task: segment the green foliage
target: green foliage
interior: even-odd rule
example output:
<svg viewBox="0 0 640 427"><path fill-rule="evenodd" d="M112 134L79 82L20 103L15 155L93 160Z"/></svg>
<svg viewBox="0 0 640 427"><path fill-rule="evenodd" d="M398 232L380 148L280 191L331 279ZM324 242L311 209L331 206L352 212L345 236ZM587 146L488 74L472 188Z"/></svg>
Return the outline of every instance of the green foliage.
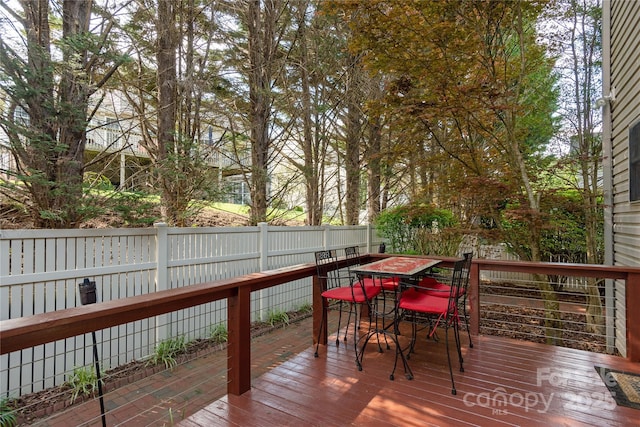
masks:
<svg viewBox="0 0 640 427"><path fill-rule="evenodd" d="M540 202L540 213L535 214L515 203L508 206L504 213L501 225L506 242L511 250L523 259L531 259L532 225L537 221L540 232L540 242L541 260L546 261L577 262L581 263L586 261L586 221L584 208L582 204L580 193L574 190L545 192L542 196ZM596 238L598 249L597 259L603 260L604 246L603 209L594 209L600 217L597 222ZM601 198L597 204L603 204Z"/></svg>
<svg viewBox="0 0 640 427"><path fill-rule="evenodd" d="M154 354L151 357L147 364L150 365L155 365L162 363L169 369L175 367L177 364L176 356L185 351L187 347L187 343L184 335L176 338L168 339L162 341L156 346Z"/></svg>
<svg viewBox="0 0 640 427"><path fill-rule="evenodd" d="M450 211L435 208L431 205L419 204L401 206L382 212L376 219L375 224L380 235L387 238L390 246L389 251L395 253L421 253L419 247L416 242L419 238L419 233L424 233L425 231L434 232L453 226L455 222L453 215Z"/></svg>
<svg viewBox="0 0 640 427"><path fill-rule="evenodd" d="M76 400L81 395L90 396L98 390L98 379L94 369L91 367L81 367L75 369L69 380L67 382L71 387L73 391L72 396L72 402Z"/></svg>
<svg viewBox="0 0 640 427"><path fill-rule="evenodd" d="M415 254L424 255L457 256L459 247L464 235L464 231L452 228L448 228L441 230L435 230L424 228L416 229L414 240Z"/></svg>
<svg viewBox="0 0 640 427"><path fill-rule="evenodd" d="M129 226L144 226L153 224L159 218L153 214L153 210L156 205L153 201L149 200L145 194L138 192L116 192L112 199L113 208L124 220Z"/></svg>
<svg viewBox="0 0 640 427"><path fill-rule="evenodd" d="M83 185L85 188L97 190L108 191L114 189L113 185L109 179L104 175L94 172L85 172L83 176Z"/></svg>
<svg viewBox="0 0 640 427"><path fill-rule="evenodd" d="M549 225L543 229L541 240L541 248L543 260L581 263L586 262L586 254L587 250L586 243L587 237L585 212L582 202L580 192L573 191L557 192L547 195L543 201L543 208L548 213ZM597 259L603 263L604 253L604 232L603 209L593 209L599 217L597 221L598 227L595 231L598 250ZM602 207L602 198L598 203Z"/></svg>
<svg viewBox="0 0 640 427"><path fill-rule="evenodd" d="M75 228L101 211L83 189L84 148L89 117L89 98L112 78L123 57L119 51L113 31L101 34L100 29L111 29L113 25L99 24L101 14L89 6L86 14L64 2L48 5L45 1L39 14L24 13L18 8L15 13L23 18L12 20L12 25L2 25L2 30L9 33L5 39L0 39L0 67L3 71L0 87L5 104L0 118L0 126L3 130L3 144L15 159L15 168L0 179L13 182L1 189L3 193L24 205L37 228ZM23 49L16 49L11 42L30 32L39 34L37 43L26 43ZM95 24L92 31L82 31L90 22ZM64 14L64 20L76 24L60 26ZM112 20L113 16L102 15L102 18Z"/></svg>
<svg viewBox="0 0 640 427"><path fill-rule="evenodd" d="M223 343L228 341L228 333L226 325L222 323L218 323L210 329L210 337L213 342L217 344Z"/></svg>
<svg viewBox="0 0 640 427"><path fill-rule="evenodd" d="M161 156L159 161L154 164L155 186L161 193L161 202L167 213L166 221L173 226L185 226L189 224L189 219L196 215L204 206L197 200L213 200L217 197L216 182L216 170L207 164L208 155L205 148L193 137L186 135L177 135L171 146L167 147L166 157Z"/></svg>
<svg viewBox="0 0 640 427"><path fill-rule="evenodd" d="M305 302L296 310L302 313L309 313L313 311L313 307L311 303L307 302Z"/></svg>
<svg viewBox="0 0 640 427"><path fill-rule="evenodd" d="M279 310L269 310L267 314L267 321L273 328L273 326L281 324L285 325L289 325L289 317L287 312Z"/></svg>
<svg viewBox="0 0 640 427"><path fill-rule="evenodd" d="M11 427L15 426L17 421L14 409L10 407L8 399L4 398L0 400L0 427Z"/></svg>
<svg viewBox="0 0 640 427"><path fill-rule="evenodd" d="M270 206L273 209L283 210L287 210L288 209L286 201L283 200L279 198L276 198L271 201Z"/></svg>

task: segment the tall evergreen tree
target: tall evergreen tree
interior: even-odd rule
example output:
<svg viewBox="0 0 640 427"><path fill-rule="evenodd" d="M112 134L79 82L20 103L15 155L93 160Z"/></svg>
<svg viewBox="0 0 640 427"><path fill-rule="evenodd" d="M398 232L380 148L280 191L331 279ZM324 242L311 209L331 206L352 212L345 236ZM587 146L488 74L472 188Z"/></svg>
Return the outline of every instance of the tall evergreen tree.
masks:
<svg viewBox="0 0 640 427"><path fill-rule="evenodd" d="M100 7L101 25L88 27L98 7L93 1L62 0L59 8L52 9L49 0L19 0L20 10L14 10L5 1L0 5L17 27L21 28L25 38L9 43L7 38L0 39L0 61L6 77L0 84L9 99L8 107L0 122L9 139L9 145L17 169L10 172L12 179L6 180L0 189L5 195L27 207L37 228L77 228L83 220L95 213L93 205L83 190L84 154L91 96L107 82L124 58L115 53L112 36L113 16L109 10Z"/></svg>

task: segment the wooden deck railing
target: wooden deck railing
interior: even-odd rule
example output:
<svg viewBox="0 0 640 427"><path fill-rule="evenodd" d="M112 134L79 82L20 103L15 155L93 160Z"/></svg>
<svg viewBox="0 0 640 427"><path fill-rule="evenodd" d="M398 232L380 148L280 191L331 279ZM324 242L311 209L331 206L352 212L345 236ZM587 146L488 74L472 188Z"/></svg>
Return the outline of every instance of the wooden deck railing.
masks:
<svg viewBox="0 0 640 427"><path fill-rule="evenodd" d="M0 321L0 355L70 337L123 324L222 299L228 298L228 341L229 379L227 389L228 393L239 395L251 388L251 327L250 310L251 292L312 276L314 289L313 336L315 340L322 319L321 288L314 264L303 264L297 266L251 274L229 279L195 285L95 304L25 317ZM635 363L640 360L640 311L627 308L640 306L640 268L575 264L541 263L501 261L478 259L473 262L470 281L471 331L477 335L479 327L479 295L480 271L486 270L549 274L617 279L626 280L627 358ZM363 256L362 261L366 262L392 255L373 254ZM443 266L452 265L452 258L438 258L443 260ZM341 268L348 264L347 260L341 260ZM327 338L325 334L320 340L325 344Z"/></svg>

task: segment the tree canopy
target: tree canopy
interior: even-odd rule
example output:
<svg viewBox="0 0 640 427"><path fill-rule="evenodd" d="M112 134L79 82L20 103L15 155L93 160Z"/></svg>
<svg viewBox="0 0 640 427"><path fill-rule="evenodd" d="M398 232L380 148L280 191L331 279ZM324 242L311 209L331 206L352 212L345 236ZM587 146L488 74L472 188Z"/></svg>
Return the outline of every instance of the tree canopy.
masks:
<svg viewBox="0 0 640 427"><path fill-rule="evenodd" d="M92 192L82 187L83 174L93 166L83 155L89 123L103 109L105 93L118 93L127 105L127 114L110 112L110 120L136 122L121 129L134 129L151 160L145 191L161 196L165 221L186 226L196 199L211 198L224 186L207 162L213 150L241 164L239 175L249 189L252 223L268 220L270 208L304 206L308 225L326 222L359 223L365 211L370 222L386 208L407 204L430 205L452 212L459 227L482 232L501 240L514 236L507 220L526 222L523 255L538 260L544 251L540 243L551 221L541 202L559 188L552 172L565 163L548 148L559 132L559 76L556 61L562 53L540 37L540 24L555 10L555 17L569 23L581 9L598 18L591 8L566 7L570 2L474 0L416 2L411 0L327 1L307 0L262 2L258 0L207 2L202 0L107 2L84 2L24 1L16 12L3 4L5 29L15 28L15 43L3 37L0 52L3 67L2 90L7 99L1 120L16 167L1 186L4 195L27 205L42 227L75 227L96 208ZM592 141L593 127L581 126L582 141ZM64 11L75 19L65 24ZM593 207L598 198L585 198ZM594 146L589 158L598 157ZM212 142L210 135L222 135Z"/></svg>

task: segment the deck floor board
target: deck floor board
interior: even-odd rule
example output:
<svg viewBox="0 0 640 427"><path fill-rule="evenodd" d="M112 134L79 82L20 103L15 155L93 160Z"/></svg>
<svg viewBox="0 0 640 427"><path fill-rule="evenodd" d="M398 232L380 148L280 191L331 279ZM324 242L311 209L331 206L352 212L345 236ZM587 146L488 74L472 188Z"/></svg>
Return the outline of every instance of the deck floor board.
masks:
<svg viewBox="0 0 640 427"><path fill-rule="evenodd" d="M601 366L640 373L640 366L619 357L490 336L474 337L474 348L468 348L467 336L463 335L464 372L460 372L455 351L451 346L457 395L452 395L444 339L442 333L439 342L422 339L408 361L415 375L413 380L407 379L400 361L393 381L388 378L394 361L395 348L379 353L375 342L370 343L365 354L362 372L357 369L352 341L335 347L335 339L329 338L329 345L320 347L319 357L315 359L312 347L288 360L253 381L252 390L240 396L226 396L178 424L187 427L221 425L265 426L288 425L336 426L346 425L365 426L483 425L500 426L536 426L575 425L640 426L640 411L616 405L593 366Z"/></svg>

